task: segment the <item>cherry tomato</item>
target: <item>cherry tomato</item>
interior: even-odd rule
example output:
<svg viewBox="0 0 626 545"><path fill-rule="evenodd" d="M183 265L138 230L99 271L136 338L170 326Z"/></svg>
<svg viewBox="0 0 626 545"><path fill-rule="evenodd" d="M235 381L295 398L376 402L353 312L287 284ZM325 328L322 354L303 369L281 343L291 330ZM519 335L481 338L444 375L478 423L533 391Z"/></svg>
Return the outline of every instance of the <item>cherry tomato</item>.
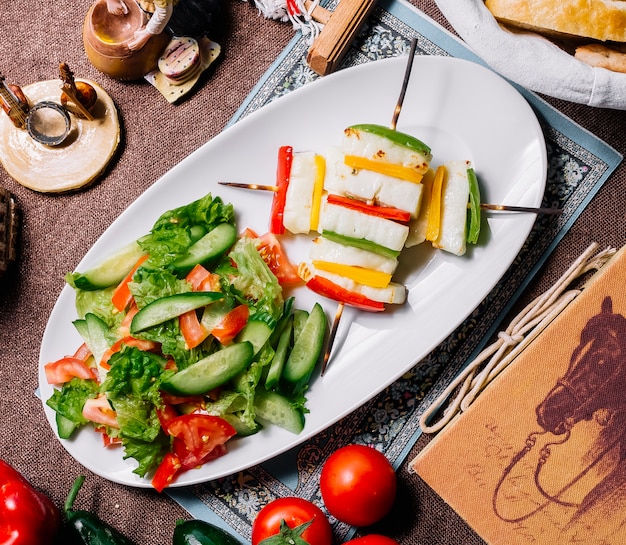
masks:
<svg viewBox="0 0 626 545"><path fill-rule="evenodd" d="M327 459L322 469L320 480L320 487L322 498L330 514L341 521L356 526L368 526L382 519L392 508L395 498L397 485L395 471L385 456L374 448L362 445L348 445L337 450Z"/></svg>
<svg viewBox="0 0 626 545"><path fill-rule="evenodd" d="M285 521L289 528L294 529L312 520L311 525L303 532L301 538L311 545L332 545L332 531L329 521L321 510L313 503L305 499L294 497L286 497L274 500L261 509L253 523L251 540L252 545L256 545L267 538L279 534L281 521Z"/></svg>
<svg viewBox="0 0 626 545"><path fill-rule="evenodd" d="M364 536L350 540L344 545L399 545L399 542L393 539L383 535L377 534L369 534Z"/></svg>

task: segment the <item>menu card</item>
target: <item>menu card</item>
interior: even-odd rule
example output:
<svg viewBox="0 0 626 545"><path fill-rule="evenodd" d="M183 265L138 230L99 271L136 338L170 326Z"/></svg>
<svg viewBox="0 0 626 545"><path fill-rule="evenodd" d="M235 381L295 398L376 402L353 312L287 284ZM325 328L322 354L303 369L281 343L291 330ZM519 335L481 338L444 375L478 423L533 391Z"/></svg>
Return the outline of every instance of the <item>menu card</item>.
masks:
<svg viewBox="0 0 626 545"><path fill-rule="evenodd" d="M460 515L488 543L494 545L577 543L588 545L623 545L626 541L626 283L626 251L624 247L589 280L581 293L510 365L471 405L436 436L411 463L412 469Z"/></svg>

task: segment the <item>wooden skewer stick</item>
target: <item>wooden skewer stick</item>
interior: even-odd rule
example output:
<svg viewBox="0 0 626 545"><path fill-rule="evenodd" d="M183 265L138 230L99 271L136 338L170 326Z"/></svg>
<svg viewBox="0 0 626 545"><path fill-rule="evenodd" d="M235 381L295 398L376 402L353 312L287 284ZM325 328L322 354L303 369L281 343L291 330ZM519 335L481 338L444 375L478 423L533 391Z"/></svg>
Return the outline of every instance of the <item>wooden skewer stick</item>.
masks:
<svg viewBox="0 0 626 545"><path fill-rule="evenodd" d="M401 111L409 81L417 44L417 39L413 38L411 44L404 76L399 96L395 107L390 126L392 130L396 130L397 121ZM336 334L342 314L343 315L344 303L339 301L335 317L331 327L331 331L325 352L320 376L323 376L330 362L330 358Z"/></svg>
<svg viewBox="0 0 626 545"><path fill-rule="evenodd" d="M563 211L562 209L550 207L526 207L522 206L481 203L480 207L486 210L515 212L554 215L560 215ZM271 185L254 184L235 182L219 181L218 184L226 186L254 190L260 190L274 192L278 191L277 186Z"/></svg>
<svg viewBox="0 0 626 545"><path fill-rule="evenodd" d="M323 360L322 365L320 376L323 376L328 366L332 349L340 321L344 308L344 304L340 302L337 307L336 313L332 324L329 336L328 341Z"/></svg>
<svg viewBox="0 0 626 545"><path fill-rule="evenodd" d="M522 212L533 213L538 214L559 215L564 211L559 208L549 207L539 208L519 206L509 205L504 205L481 203L480 206L483 209L488 210L499 211Z"/></svg>

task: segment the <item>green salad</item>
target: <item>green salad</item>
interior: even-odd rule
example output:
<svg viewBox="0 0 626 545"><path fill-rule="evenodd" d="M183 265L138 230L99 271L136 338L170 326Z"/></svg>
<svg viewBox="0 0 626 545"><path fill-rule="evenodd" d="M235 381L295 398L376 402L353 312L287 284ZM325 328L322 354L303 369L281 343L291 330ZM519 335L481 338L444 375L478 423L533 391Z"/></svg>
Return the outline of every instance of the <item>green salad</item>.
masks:
<svg viewBox="0 0 626 545"><path fill-rule="evenodd" d="M277 425L297 434L304 428L307 388L322 350L328 322L318 302L310 310L297 309L293 298L283 296L283 287L300 282L274 235L258 236L250 230L238 235L233 206L210 194L187 205L162 214L149 232L89 271L68 273L65 281L75 289L78 319L73 322L84 342L73 354L45 365L46 379L56 386L46 404L55 411L59 437L66 439L87 425L103 435L105 445L122 444L124 458L137 460L136 474L149 478L158 491L166 487L182 471L192 469L226 453L226 443L231 437L252 435L266 425Z"/></svg>

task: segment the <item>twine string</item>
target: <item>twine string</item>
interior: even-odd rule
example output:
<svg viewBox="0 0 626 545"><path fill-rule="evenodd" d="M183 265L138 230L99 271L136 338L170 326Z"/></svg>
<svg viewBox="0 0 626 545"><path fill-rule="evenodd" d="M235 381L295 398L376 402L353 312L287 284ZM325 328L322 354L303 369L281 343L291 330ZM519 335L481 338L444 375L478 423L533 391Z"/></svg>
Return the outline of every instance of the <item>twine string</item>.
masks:
<svg viewBox="0 0 626 545"><path fill-rule="evenodd" d="M574 262L562 276L546 291L530 303L515 317L504 331L499 332L495 341L481 352L444 390L432 404L425 410L420 419L420 426L425 433L436 433L449 424L456 414L467 410L478 396L515 358L534 339L581 293L584 287L566 290L573 281L590 271L600 269L617 251L613 248L607 248L594 255L598 247L598 243L592 243ZM432 422L433 416L443 407L454 392L455 396L444 409L441 417L438 421Z"/></svg>

